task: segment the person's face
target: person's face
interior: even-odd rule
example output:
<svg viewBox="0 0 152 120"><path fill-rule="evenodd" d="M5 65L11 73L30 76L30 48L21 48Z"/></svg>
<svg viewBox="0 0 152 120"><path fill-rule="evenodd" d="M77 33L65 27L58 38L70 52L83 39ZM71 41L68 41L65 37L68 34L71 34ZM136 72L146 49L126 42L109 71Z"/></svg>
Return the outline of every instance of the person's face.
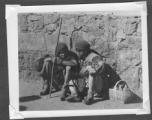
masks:
<svg viewBox="0 0 152 120"><path fill-rule="evenodd" d="M67 50L64 50L64 49L60 51L58 55L58 58L59 56L62 60L66 59L66 58L68 54L67 55Z"/></svg>
<svg viewBox="0 0 152 120"><path fill-rule="evenodd" d="M87 50L80 50L76 49L77 54L80 59L85 59L85 58L87 54Z"/></svg>

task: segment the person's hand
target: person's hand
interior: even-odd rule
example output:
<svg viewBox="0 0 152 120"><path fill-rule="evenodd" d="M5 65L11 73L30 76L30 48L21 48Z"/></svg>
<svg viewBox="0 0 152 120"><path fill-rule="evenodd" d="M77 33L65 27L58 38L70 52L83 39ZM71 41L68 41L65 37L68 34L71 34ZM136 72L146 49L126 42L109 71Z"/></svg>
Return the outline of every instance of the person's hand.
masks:
<svg viewBox="0 0 152 120"><path fill-rule="evenodd" d="M49 62L52 61L52 58L47 58L43 61L45 62Z"/></svg>
<svg viewBox="0 0 152 120"><path fill-rule="evenodd" d="M58 57L56 57L56 63L60 65L60 63L61 65L63 61Z"/></svg>
<svg viewBox="0 0 152 120"><path fill-rule="evenodd" d="M54 62L58 64L58 65L62 64L63 61L58 57L53 57L52 60L52 62Z"/></svg>
<svg viewBox="0 0 152 120"><path fill-rule="evenodd" d="M88 71L87 68L82 68L79 74L81 75L79 76L83 76L86 75Z"/></svg>
<svg viewBox="0 0 152 120"><path fill-rule="evenodd" d="M90 75L91 74L92 75L96 73L96 71L93 67L92 69L92 66L87 66L87 69Z"/></svg>
<svg viewBox="0 0 152 120"><path fill-rule="evenodd" d="M51 58L47 58L43 61L46 62L50 62L51 61L56 63L60 65L61 63L62 65L62 60L58 57L55 57Z"/></svg>
<svg viewBox="0 0 152 120"><path fill-rule="evenodd" d="M56 58L57 57L53 57L52 60L53 64L55 62Z"/></svg>

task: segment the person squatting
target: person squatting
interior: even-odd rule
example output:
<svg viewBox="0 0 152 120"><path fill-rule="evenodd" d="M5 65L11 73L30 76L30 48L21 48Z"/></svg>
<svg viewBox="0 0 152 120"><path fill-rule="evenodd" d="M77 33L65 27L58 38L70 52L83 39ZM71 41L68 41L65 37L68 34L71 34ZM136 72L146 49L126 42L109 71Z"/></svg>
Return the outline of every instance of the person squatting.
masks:
<svg viewBox="0 0 152 120"><path fill-rule="evenodd" d="M54 77L53 86L55 89L55 91L59 91L61 89L60 101L77 102L81 102L81 101L87 105L89 105L93 103L94 99L94 97L100 97L104 100L109 98L108 93L109 86L109 82L108 77L105 77L104 72L105 68L105 64L103 61L103 57L98 53L90 48L90 44L87 41L83 40L78 40L75 45L75 49L76 53L69 51L67 46L65 43L59 42L57 48L56 53L55 53L57 57L56 58L52 58L48 56L44 58L40 69L39 72L42 77L44 81L43 88L40 94L41 95L45 95L49 94L50 88L51 75L51 71L52 63L55 62ZM59 83L62 84L59 88Z"/></svg>

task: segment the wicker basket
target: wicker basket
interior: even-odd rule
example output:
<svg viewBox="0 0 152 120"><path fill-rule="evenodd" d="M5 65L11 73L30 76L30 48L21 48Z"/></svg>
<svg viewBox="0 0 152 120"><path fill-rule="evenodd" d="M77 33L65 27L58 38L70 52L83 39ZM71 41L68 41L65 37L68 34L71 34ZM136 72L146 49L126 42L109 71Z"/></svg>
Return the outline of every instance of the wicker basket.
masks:
<svg viewBox="0 0 152 120"><path fill-rule="evenodd" d="M121 80L119 81L115 84L115 85L113 89L109 89L109 96L111 100L114 100L124 104L130 102L134 96L134 94L129 88L126 82ZM118 90L118 87L120 83L124 83L127 87L127 91Z"/></svg>

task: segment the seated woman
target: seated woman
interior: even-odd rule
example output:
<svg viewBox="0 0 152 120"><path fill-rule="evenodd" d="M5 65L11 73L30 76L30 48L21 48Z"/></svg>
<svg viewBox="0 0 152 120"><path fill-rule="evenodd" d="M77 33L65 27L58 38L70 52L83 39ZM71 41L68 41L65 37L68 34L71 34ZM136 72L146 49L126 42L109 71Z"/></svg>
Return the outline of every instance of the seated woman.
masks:
<svg viewBox="0 0 152 120"><path fill-rule="evenodd" d="M88 89L87 94L83 101L86 105L93 103L94 98L95 94L96 96L100 96L107 100L108 96L108 88L109 84L108 81L108 77L105 77L104 71L105 63L103 62L103 58L95 51L90 49L90 45L87 41L81 40L82 41L78 41L75 45L76 51L79 58L79 63L81 67L81 69L79 75L84 77L86 82L86 86ZM72 87L70 88L72 95L67 98L65 99L70 102L74 102L75 98L76 97L72 94L76 94L77 92L77 91L76 87Z"/></svg>
<svg viewBox="0 0 152 120"><path fill-rule="evenodd" d="M78 72L78 58L76 54L71 51L69 51L67 45L65 43L59 42L57 48L56 53L55 53L57 57L55 58L48 57L44 59L43 67L42 68L39 73L40 73L44 80L44 83L42 91L40 94L42 95L46 95L49 94L50 88L50 84L49 84L51 80L51 76L52 62L55 62L55 71L57 67L58 68L60 69L58 73L57 74L54 72L55 75L53 76L57 76L58 74L62 74L64 78L63 81L63 85L62 87L60 100L63 101L64 101L67 96L68 86L70 80L76 79L76 75ZM54 83L53 86L55 85ZM80 100L79 98L78 101Z"/></svg>

